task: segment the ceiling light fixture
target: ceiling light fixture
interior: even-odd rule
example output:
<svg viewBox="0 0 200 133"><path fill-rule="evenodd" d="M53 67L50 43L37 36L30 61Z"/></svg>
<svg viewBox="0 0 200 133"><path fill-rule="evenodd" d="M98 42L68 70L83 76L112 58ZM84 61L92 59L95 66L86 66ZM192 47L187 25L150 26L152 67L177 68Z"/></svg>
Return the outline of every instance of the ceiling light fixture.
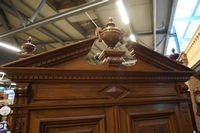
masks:
<svg viewBox="0 0 200 133"><path fill-rule="evenodd" d="M17 52L21 52L21 50L17 48L4 43L0 42L0 46L1 46L6 48Z"/></svg>
<svg viewBox="0 0 200 133"><path fill-rule="evenodd" d="M130 36L129 36L131 40L132 41L136 42L136 39L133 33L132 32L131 27L130 29L130 25L127 25L130 32Z"/></svg>
<svg viewBox="0 0 200 133"><path fill-rule="evenodd" d="M137 42L136 41L136 39L134 35L132 33L130 36L131 41Z"/></svg>
<svg viewBox="0 0 200 133"><path fill-rule="evenodd" d="M124 24L129 24L129 19L124 6L122 0L118 0L116 3L120 14L123 20Z"/></svg>

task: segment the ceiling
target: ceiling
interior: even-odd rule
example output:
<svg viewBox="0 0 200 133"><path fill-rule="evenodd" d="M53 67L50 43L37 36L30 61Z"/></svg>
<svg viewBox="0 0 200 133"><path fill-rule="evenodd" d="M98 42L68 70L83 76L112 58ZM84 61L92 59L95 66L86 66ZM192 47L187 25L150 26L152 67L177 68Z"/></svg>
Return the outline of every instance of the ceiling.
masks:
<svg viewBox="0 0 200 133"><path fill-rule="evenodd" d="M30 36L32 37L32 42L37 48L34 53L36 54L57 48L75 42L95 36L95 32L96 26L105 28L109 17L112 17L116 26L121 29L125 30L126 34L124 40L129 40L129 36L132 32L134 34L138 43L158 52L163 55L166 50L166 44L169 39L169 35L174 15L175 9L177 4L177 0L123 0L125 6L130 20L129 26L125 25L120 16L115 2L118 0L33 0L0 0L0 41L8 43L19 48L20 48L21 44L25 43L27 38ZM101 42L95 41L91 51L88 54L87 59L94 63L94 56L96 53L100 53L107 47ZM131 59L128 51L124 57L125 62ZM116 45L118 49L125 49L124 45L120 44Z"/></svg>

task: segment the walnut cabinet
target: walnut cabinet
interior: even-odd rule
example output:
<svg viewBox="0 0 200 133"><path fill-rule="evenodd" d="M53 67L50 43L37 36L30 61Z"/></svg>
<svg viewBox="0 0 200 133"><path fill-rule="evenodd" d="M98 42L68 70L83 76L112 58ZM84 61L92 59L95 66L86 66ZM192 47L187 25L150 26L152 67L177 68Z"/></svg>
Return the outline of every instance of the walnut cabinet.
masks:
<svg viewBox="0 0 200 133"><path fill-rule="evenodd" d="M135 55L134 59L137 59L136 65L128 66L120 65L112 66L106 63L99 65L93 65L86 61L85 57L90 50L96 38L92 38L87 40L75 43L58 49L29 57L4 65L0 67L1 71L7 73L8 78L17 83L15 90L15 97L14 104L9 106L14 110L9 116L12 122L11 131L13 133L104 133L192 133L194 129L193 117L193 113L189 105L191 102L186 82L194 72L190 69L134 42L128 42L126 46L128 52L134 49Z"/></svg>

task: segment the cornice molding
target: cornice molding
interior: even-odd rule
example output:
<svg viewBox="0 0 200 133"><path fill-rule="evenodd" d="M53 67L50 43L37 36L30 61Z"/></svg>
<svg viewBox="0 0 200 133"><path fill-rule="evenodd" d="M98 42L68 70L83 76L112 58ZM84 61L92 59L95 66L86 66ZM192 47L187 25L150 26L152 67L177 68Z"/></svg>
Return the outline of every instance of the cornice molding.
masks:
<svg viewBox="0 0 200 133"><path fill-rule="evenodd" d="M92 38L77 42L63 47L49 51L36 55L26 58L15 61L4 65L1 66L3 67L50 67L61 63L65 61L65 62L68 61L84 56L90 51L93 44L96 39L96 37L95 37L93 38Z"/></svg>
<svg viewBox="0 0 200 133"><path fill-rule="evenodd" d="M126 45L127 49L130 51L134 50L134 51L136 58L144 60L144 61L157 67L163 69L161 70L174 71L193 71L193 70L177 62L172 60L169 58L164 56L159 53L156 52L141 45L135 42L129 41L128 41Z"/></svg>
<svg viewBox="0 0 200 133"><path fill-rule="evenodd" d="M146 81L150 82L151 81L153 82L157 80L166 82L167 81L185 81L189 80L190 76L194 74L194 72L193 71L185 72L180 71L180 72L171 71L165 72L151 72L139 71L141 72L135 71L129 71L123 70L125 71L113 70L76 70L70 69L50 68L22 68L18 67L20 68L3 68L2 70L7 73L8 78L9 78L14 81L19 81L28 82L35 81L33 82L40 81L48 81L55 82L53 81L60 82L72 82L74 81L79 82L77 81L86 82L91 82L95 81L99 82L103 81L110 82L116 82L120 81L129 82Z"/></svg>

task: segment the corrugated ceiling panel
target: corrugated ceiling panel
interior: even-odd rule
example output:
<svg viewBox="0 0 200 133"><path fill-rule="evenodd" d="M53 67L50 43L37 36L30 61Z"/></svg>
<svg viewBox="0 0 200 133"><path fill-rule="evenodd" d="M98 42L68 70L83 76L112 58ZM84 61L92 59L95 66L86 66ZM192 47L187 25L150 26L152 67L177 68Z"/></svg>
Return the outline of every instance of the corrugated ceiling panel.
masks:
<svg viewBox="0 0 200 133"><path fill-rule="evenodd" d="M63 45L59 43L51 43L50 45L57 48L64 46ZM49 49L49 47L50 46L46 45L48 47ZM52 47L50 48L51 49L52 49Z"/></svg>
<svg viewBox="0 0 200 133"><path fill-rule="evenodd" d="M152 24L150 4L148 3L144 3L146 4L136 5L138 6L133 6L129 7L129 12L130 10L129 14L132 21L132 23L134 30L136 33L141 32L147 32L152 31Z"/></svg>
<svg viewBox="0 0 200 133"><path fill-rule="evenodd" d="M163 42L162 41L165 36L165 34L158 34L156 35L156 44L159 44L159 46L157 46L157 50L156 50L157 52L162 54L164 52L164 45L166 43L166 38L165 41ZM162 42L162 43L161 42Z"/></svg>
<svg viewBox="0 0 200 133"><path fill-rule="evenodd" d="M45 43L45 41L48 42L55 41L55 40L46 35L39 31L35 29L27 31L27 33L32 35L40 40L44 41Z"/></svg>
<svg viewBox="0 0 200 133"><path fill-rule="evenodd" d="M94 42L97 47L98 47L102 50L107 49L107 45L104 44L103 41L101 42L98 41L98 39ZM93 46L94 46L94 45L93 44Z"/></svg>
<svg viewBox="0 0 200 133"><path fill-rule="evenodd" d="M9 24L15 27L21 27L20 22L20 20L16 17L5 11L6 12L4 12L9 22Z"/></svg>
<svg viewBox="0 0 200 133"><path fill-rule="evenodd" d="M84 36L80 34L77 30L68 23L66 22L68 21L62 20L58 21L53 23L55 24L60 28L64 30L62 31L64 31L72 37L73 37L73 39L85 38L84 37Z"/></svg>
<svg viewBox="0 0 200 133"><path fill-rule="evenodd" d="M60 38L62 38L64 40L69 40L70 39L69 36L68 36L62 32L59 28L57 28L54 26L50 24L46 25L44 27L49 30L53 33ZM62 28L62 30L63 30L63 29Z"/></svg>
<svg viewBox="0 0 200 133"><path fill-rule="evenodd" d="M138 36L137 38L143 41L141 43L139 40L139 43L147 47L148 48L152 49L152 51L154 47L153 42L153 36Z"/></svg>
<svg viewBox="0 0 200 133"><path fill-rule="evenodd" d="M76 15L72 17L66 18L71 22L76 22L81 21L90 20L86 14L84 13L80 13L82 14ZM94 12L93 11L89 11L87 12L89 16L93 19L98 19L98 18Z"/></svg>
<svg viewBox="0 0 200 133"><path fill-rule="evenodd" d="M125 1L127 3L124 3L129 5L127 6L136 6L149 3L151 1L149 0L129 0Z"/></svg>
<svg viewBox="0 0 200 133"><path fill-rule="evenodd" d="M25 33L19 33L21 34L17 34L16 37L21 39L17 39L20 40L21 44L26 42L26 41L28 38L30 36ZM39 40L33 36L31 36L32 38L32 43L40 43L40 40ZM23 42L23 40L24 40L24 41Z"/></svg>
<svg viewBox="0 0 200 133"><path fill-rule="evenodd" d="M163 23L164 21L164 25L167 29L168 28L170 16L171 12L172 2L168 0L157 0L156 3L157 7L156 8L156 17L157 15L156 20L157 18L156 23L157 27L156 28L158 29L163 27Z"/></svg>
<svg viewBox="0 0 200 133"><path fill-rule="evenodd" d="M112 17L114 22L117 28L118 27L120 29L122 29L126 31L126 33L130 33L129 32L127 25L124 24L118 11L117 7L115 3L112 4L107 6L106 6L96 9L96 11L97 11L100 18L103 18L101 19L105 25L106 24L108 23L108 18L111 17ZM103 26L102 28L104 28Z"/></svg>
<svg viewBox="0 0 200 133"><path fill-rule="evenodd" d="M2 26L4 25L0 26L0 33L6 32L5 28Z"/></svg>
<svg viewBox="0 0 200 133"><path fill-rule="evenodd" d="M43 16L46 17L48 17L56 14L58 13L47 4L45 3L41 9L39 13ZM24 0L29 6L30 4L32 8L36 10L40 4L41 0L33 0L35 1L31 0Z"/></svg>
<svg viewBox="0 0 200 133"><path fill-rule="evenodd" d="M21 0L22 2L17 1L19 0L13 0L13 2L14 6L18 9L17 10L29 17L31 17L34 13L34 11L30 10L30 8L26 6L23 2L23 0ZM27 19L28 19L28 18L27 17ZM26 19L26 21L27 21L27 20Z"/></svg>

